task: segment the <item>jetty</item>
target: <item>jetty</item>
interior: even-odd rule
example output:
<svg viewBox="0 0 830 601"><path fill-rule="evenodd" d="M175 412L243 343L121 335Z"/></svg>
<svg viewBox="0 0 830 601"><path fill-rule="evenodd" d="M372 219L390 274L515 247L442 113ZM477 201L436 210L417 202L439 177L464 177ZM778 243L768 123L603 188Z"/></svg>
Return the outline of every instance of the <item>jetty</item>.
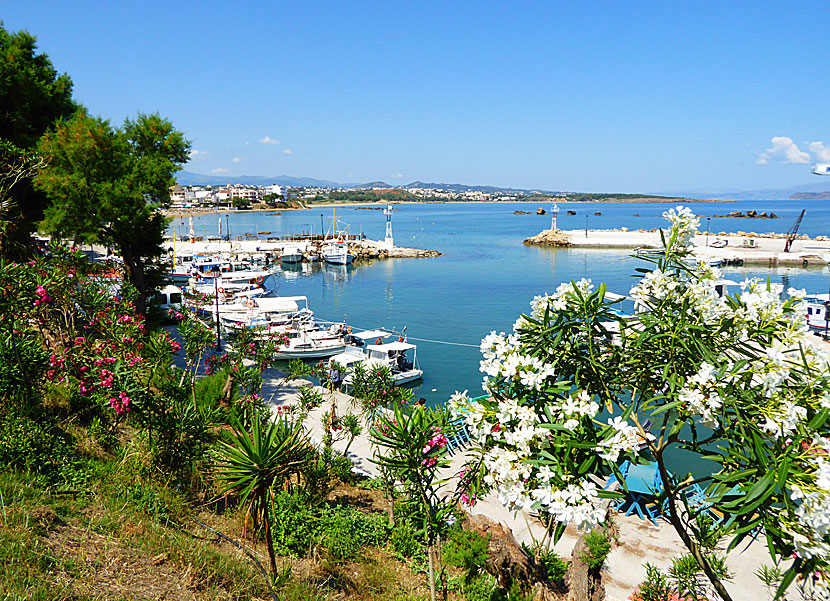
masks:
<svg viewBox="0 0 830 601"><path fill-rule="evenodd" d="M803 235L793 238L788 253L784 250L788 238L787 234L743 232L731 233L697 234L693 239L695 256L702 260L713 262L719 261L725 265L794 266L822 266L830 264L830 238L823 236L810 237ZM568 248L585 248L629 250L635 252L662 248L660 229L644 230L631 230L620 228L609 230L545 230L535 236L524 240L524 244L531 245Z"/></svg>
<svg viewBox="0 0 830 601"><path fill-rule="evenodd" d="M289 237L284 239L258 237L249 235L230 240L215 238L204 239L197 237L190 239L176 239L168 238L162 246L167 250L177 254L202 255L213 254L239 256L261 255L269 258L269 262L279 262L282 252L288 247L295 247L299 244L314 246L321 244L323 240L319 235L314 238L306 236ZM400 247L381 241L377 241L359 236L349 236L347 240L350 252L357 259L394 258L418 258L443 256L440 252L434 250Z"/></svg>

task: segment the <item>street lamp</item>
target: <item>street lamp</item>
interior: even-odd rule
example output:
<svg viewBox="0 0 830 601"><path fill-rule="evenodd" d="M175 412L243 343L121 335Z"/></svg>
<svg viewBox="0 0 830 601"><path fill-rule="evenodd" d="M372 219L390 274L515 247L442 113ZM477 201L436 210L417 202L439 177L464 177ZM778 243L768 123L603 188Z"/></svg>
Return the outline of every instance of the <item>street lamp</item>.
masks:
<svg viewBox="0 0 830 601"><path fill-rule="evenodd" d="M585 236L587 239L588 235L588 215L586 212L585 221L586 221L585 228Z"/></svg>
<svg viewBox="0 0 830 601"><path fill-rule="evenodd" d="M705 244L708 248L708 241L710 230L710 224L711 218L709 217L707 217L707 227L706 240L706 244Z"/></svg>

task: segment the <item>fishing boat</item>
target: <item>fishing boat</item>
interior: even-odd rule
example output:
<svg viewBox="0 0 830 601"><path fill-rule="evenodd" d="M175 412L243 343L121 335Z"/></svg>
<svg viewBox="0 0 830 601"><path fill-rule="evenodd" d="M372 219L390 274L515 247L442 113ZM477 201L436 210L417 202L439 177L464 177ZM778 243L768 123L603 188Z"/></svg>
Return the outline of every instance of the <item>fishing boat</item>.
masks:
<svg viewBox="0 0 830 601"><path fill-rule="evenodd" d="M342 352L346 347L344 336L346 324L334 324L326 329L315 322L298 325L290 324L280 331L288 336L288 343L278 349L276 359L288 360L297 358L302 359L320 359L330 357Z"/></svg>
<svg viewBox="0 0 830 601"><path fill-rule="evenodd" d="M325 262L333 264L348 265L353 261L354 257L349 251L346 239L348 228L347 226L338 230L337 225L336 213L333 208L332 226L330 239L325 241L320 251L320 255Z"/></svg>
<svg viewBox="0 0 830 601"><path fill-rule="evenodd" d="M300 263L303 261L304 249L298 245L288 245L283 248L280 258L281 263L291 264Z"/></svg>
<svg viewBox="0 0 830 601"><path fill-rule="evenodd" d="M354 257L349 251L347 242L341 238L330 242L321 248L321 255L327 263L344 265L348 265L353 261Z"/></svg>
<svg viewBox="0 0 830 601"><path fill-rule="evenodd" d="M421 379L424 375L417 362L417 346L407 342L403 335L396 341L387 343L382 340L393 334L383 330L371 330L348 335L347 339L356 339L361 342L374 337L374 344L367 344L363 346L352 344L344 352L334 356L330 361L347 368L352 367L357 363L361 363L367 368L388 367L396 385L401 385ZM346 373L343 382L347 387L350 382L350 374ZM412 351L411 360L407 355L408 351Z"/></svg>
<svg viewBox="0 0 830 601"><path fill-rule="evenodd" d="M826 335L830 332L830 294L815 294L804 297L804 301L807 309L807 320L809 328L815 332Z"/></svg>

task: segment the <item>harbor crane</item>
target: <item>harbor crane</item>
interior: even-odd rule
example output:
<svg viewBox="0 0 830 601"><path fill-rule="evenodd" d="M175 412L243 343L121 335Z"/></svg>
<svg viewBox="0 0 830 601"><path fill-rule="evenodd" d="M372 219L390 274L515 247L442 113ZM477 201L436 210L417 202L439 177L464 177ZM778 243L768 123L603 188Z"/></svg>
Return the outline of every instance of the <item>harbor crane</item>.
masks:
<svg viewBox="0 0 830 601"><path fill-rule="evenodd" d="M801 222L807 209L803 209L793 225L788 232L787 235L784 248L784 252L789 252L791 248L792 244L795 239Z"/></svg>

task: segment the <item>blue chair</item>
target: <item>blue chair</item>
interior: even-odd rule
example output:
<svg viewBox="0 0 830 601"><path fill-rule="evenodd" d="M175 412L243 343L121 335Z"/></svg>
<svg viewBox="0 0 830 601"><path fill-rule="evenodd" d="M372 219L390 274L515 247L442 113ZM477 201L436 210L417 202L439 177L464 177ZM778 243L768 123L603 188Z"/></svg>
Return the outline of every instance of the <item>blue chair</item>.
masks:
<svg viewBox="0 0 830 601"><path fill-rule="evenodd" d="M623 477L621 488L627 492L627 497L617 507L621 512L627 503L628 507L625 515L630 515L635 512L643 520L647 519L654 524L663 511L660 505L656 502L656 498L663 492L663 482L656 464L652 463L641 465L624 462L620 470Z"/></svg>

